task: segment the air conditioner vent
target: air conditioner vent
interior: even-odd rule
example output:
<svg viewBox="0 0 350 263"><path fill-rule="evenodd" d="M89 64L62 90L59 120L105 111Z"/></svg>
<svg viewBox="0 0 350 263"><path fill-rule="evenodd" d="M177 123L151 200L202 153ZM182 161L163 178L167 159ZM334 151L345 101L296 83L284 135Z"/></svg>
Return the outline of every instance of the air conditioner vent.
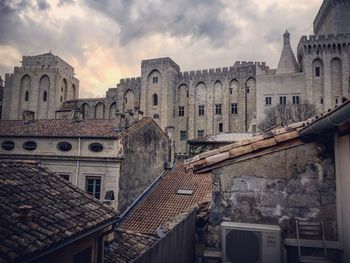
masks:
<svg viewBox="0 0 350 263"><path fill-rule="evenodd" d="M227 234L226 239L226 256L231 262L240 263L254 262L258 262L260 256L259 252L261 245L261 233L257 232L241 230L232 230Z"/></svg>

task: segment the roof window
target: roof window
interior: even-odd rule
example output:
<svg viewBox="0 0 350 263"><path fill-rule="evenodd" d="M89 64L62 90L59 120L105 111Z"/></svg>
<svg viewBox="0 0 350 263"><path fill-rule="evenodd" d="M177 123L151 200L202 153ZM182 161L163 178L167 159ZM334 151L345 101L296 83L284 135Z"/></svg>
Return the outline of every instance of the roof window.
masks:
<svg viewBox="0 0 350 263"><path fill-rule="evenodd" d="M178 189L176 193L176 194L181 195L186 195L191 196L193 195L193 191L195 190L191 189Z"/></svg>

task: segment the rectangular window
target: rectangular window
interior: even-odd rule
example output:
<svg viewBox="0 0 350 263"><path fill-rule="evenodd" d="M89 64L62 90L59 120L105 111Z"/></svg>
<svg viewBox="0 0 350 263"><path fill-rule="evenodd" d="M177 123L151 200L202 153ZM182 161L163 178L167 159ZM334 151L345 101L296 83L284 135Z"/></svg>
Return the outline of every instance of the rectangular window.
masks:
<svg viewBox="0 0 350 263"><path fill-rule="evenodd" d="M198 114L199 116L203 116L204 114L204 105L199 105L198 108Z"/></svg>
<svg viewBox="0 0 350 263"><path fill-rule="evenodd" d="M204 132L206 131L202 130L198 130L197 133L198 137L204 137Z"/></svg>
<svg viewBox="0 0 350 263"><path fill-rule="evenodd" d="M315 67L315 77L320 77L321 73L321 71L320 67Z"/></svg>
<svg viewBox="0 0 350 263"><path fill-rule="evenodd" d="M153 77L152 82L154 83L158 83L158 77Z"/></svg>
<svg viewBox="0 0 350 263"><path fill-rule="evenodd" d="M180 117L184 116L184 106L179 106L179 111L178 116Z"/></svg>
<svg viewBox="0 0 350 263"><path fill-rule="evenodd" d="M265 105L271 105L272 103L272 97L268 96L266 97L265 98Z"/></svg>
<svg viewBox="0 0 350 263"><path fill-rule="evenodd" d="M90 194L95 197L95 198L100 199L101 195L101 178L99 177L86 177L86 192Z"/></svg>
<svg viewBox="0 0 350 263"><path fill-rule="evenodd" d="M298 96L293 96L292 98L293 104L300 104L300 97Z"/></svg>
<svg viewBox="0 0 350 263"><path fill-rule="evenodd" d="M231 88L229 90L231 96L233 93L233 89Z"/></svg>
<svg viewBox="0 0 350 263"><path fill-rule="evenodd" d="M218 115L222 115L222 104L215 104L215 114Z"/></svg>
<svg viewBox="0 0 350 263"><path fill-rule="evenodd" d="M279 99L281 105L285 105L286 103L286 96L280 96Z"/></svg>
<svg viewBox="0 0 350 263"><path fill-rule="evenodd" d="M77 254L75 256L74 254L73 261L75 263L90 263L92 259L92 255L91 257L92 252L92 248L90 247L86 249L85 249Z"/></svg>
<svg viewBox="0 0 350 263"><path fill-rule="evenodd" d="M223 132L223 123L219 123L219 132Z"/></svg>
<svg viewBox="0 0 350 263"><path fill-rule="evenodd" d="M320 104L323 104L324 102L324 100L322 96L320 99Z"/></svg>
<svg viewBox="0 0 350 263"><path fill-rule="evenodd" d="M187 135L186 131L180 131L180 139L181 141L185 141L187 139Z"/></svg>
<svg viewBox="0 0 350 263"><path fill-rule="evenodd" d="M237 114L238 112L238 108L237 103L232 103L231 106L231 114Z"/></svg>

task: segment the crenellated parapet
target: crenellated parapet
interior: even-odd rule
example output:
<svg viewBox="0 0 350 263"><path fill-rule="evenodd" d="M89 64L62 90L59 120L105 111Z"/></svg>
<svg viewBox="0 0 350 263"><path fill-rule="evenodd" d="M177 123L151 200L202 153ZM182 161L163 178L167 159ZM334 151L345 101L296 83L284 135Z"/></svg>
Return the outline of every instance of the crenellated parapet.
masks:
<svg viewBox="0 0 350 263"><path fill-rule="evenodd" d="M350 33L346 34L340 34L336 35L332 34L326 35L318 35L302 36L300 41L298 45L298 55L306 54L313 55L311 54L328 53L335 53L337 52L341 53L345 52L349 52L350 46Z"/></svg>
<svg viewBox="0 0 350 263"><path fill-rule="evenodd" d="M256 62L236 61L234 65L230 67L216 68L198 70L181 72L179 74L179 78L180 82L184 82L187 83L191 81L196 81L201 80L208 81L212 79L236 78L245 78L256 75L256 68L258 67L266 70L270 67L268 67L265 62Z"/></svg>
<svg viewBox="0 0 350 263"><path fill-rule="evenodd" d="M28 66L14 67L14 73L21 74L40 73L44 74L47 73L59 73L61 74L68 79L70 79L74 82L79 82L79 81L71 72L55 66L45 65L42 65L38 66Z"/></svg>
<svg viewBox="0 0 350 263"><path fill-rule="evenodd" d="M130 89L135 90L139 90L141 86L141 77L140 77L128 78L120 79L120 81L117 85L117 89L121 89L125 90Z"/></svg>

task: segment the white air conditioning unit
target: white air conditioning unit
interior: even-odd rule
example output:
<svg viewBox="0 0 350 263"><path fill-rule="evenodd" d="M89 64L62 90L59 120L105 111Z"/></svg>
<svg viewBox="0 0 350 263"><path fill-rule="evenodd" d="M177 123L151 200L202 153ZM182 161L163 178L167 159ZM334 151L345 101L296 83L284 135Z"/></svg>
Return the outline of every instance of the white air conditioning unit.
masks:
<svg viewBox="0 0 350 263"><path fill-rule="evenodd" d="M221 224L222 230L222 263L278 263L282 262L281 247L281 230L279 226L273 225L254 224L246 223L224 222Z"/></svg>

